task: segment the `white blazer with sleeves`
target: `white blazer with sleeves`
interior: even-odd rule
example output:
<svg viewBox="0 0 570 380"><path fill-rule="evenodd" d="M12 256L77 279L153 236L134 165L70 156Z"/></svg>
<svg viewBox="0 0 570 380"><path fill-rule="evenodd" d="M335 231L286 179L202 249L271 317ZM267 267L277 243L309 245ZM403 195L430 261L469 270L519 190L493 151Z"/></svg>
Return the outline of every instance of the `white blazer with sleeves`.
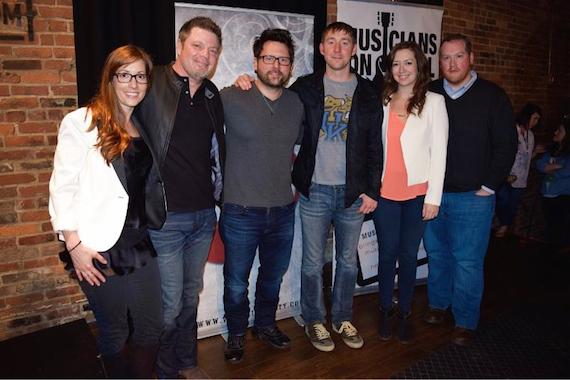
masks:
<svg viewBox="0 0 570 380"><path fill-rule="evenodd" d="M84 245L97 251L105 251L111 248L120 237L126 217L129 197L112 165L107 165L99 149L95 147L97 140L97 129L86 132L91 122L91 117L86 108L81 108L66 115L61 122L54 159L54 168L49 185L49 211L53 228L58 234L60 240L64 240L62 230L76 231Z"/></svg>
<svg viewBox="0 0 570 380"><path fill-rule="evenodd" d="M426 95L426 100L420 117L412 113L408 117L400 141L403 153L404 163L406 168L409 186L428 182L428 187L424 203L439 206L441 202L446 165L448 130L448 118L444 96L428 91ZM383 180L386 167L387 141L387 131L390 107L383 106L385 116L382 125L382 138L384 149L384 164L382 175Z"/></svg>

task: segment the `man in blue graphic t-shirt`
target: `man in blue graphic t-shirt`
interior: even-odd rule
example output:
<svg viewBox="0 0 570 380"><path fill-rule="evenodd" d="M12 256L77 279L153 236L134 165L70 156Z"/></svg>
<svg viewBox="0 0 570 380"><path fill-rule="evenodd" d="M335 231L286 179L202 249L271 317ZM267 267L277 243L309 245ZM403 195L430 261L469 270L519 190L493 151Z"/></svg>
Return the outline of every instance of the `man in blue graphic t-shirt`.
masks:
<svg viewBox="0 0 570 380"><path fill-rule="evenodd" d="M305 122L301 147L293 168L293 183L301 194L300 213L302 223L303 245L301 276L301 304L306 333L314 347L321 351L332 351L335 346L325 325L326 319L323 292L323 271L325 246L331 222L334 226L336 244L336 268L332 295L331 318L333 331L340 335L345 344L352 348L361 348L365 343L352 322L352 302L357 275L357 247L364 215L375 210L380 183L380 173L382 165L382 150L381 137L382 109L375 84L350 71L350 59L356 52L356 30L348 24L336 22L327 26L323 32L319 49L326 62L326 69L298 79L291 87L300 97L305 109Z"/></svg>

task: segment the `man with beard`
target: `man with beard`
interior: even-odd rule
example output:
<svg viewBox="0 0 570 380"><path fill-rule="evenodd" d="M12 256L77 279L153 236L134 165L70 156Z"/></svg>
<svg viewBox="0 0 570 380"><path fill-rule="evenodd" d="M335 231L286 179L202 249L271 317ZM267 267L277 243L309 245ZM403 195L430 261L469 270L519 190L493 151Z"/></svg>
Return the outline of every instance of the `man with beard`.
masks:
<svg viewBox="0 0 570 380"><path fill-rule="evenodd" d="M223 114L222 104L217 88L207 77L216 66L222 44L221 29L210 18L196 16L181 27L176 47L177 57L173 65L156 66L151 75L152 85L144 100L137 108L135 115L141 122L144 130L149 137L149 145L158 164L159 172L156 180L163 181L168 210L165 223L160 230L151 230L150 235L157 254L161 280L163 311L163 328L157 362L157 374L158 378L204 377L197 367L197 330L196 319L199 293L203 285L203 273L216 222L215 205L215 195L221 192L221 169L224 157ZM212 173L216 174L216 181L212 181Z"/></svg>
<svg viewBox="0 0 570 380"><path fill-rule="evenodd" d="M290 339L278 329L275 322L275 316L282 279L289 266L294 230L294 213L295 207L291 185L291 159L294 145L297 140L303 119L303 105L296 94L284 88L291 75L294 58L294 46L290 33L282 29L268 29L255 39L253 47L254 59L253 65L257 76L251 91L245 91L232 86L221 91L226 127L227 155L225 169L223 205L220 223L221 235L225 245L224 280L224 306L229 334L224 354L226 360L237 364L243 357L246 331L250 312L248 297L248 281L253 262L258 248L260 266L256 283L254 333L257 338L278 349L284 349L290 346Z"/></svg>

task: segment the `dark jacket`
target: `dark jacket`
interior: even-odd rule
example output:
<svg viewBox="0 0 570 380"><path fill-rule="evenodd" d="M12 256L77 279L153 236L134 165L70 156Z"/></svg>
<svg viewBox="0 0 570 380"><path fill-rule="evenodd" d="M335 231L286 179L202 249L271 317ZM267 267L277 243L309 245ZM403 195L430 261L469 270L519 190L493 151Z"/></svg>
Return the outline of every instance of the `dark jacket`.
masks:
<svg viewBox="0 0 570 380"><path fill-rule="evenodd" d="M364 193L373 199L378 199L383 156L381 136L381 126L383 118L383 112L378 92L372 82L356 74L358 82L353 98L349 117L346 156L346 178L345 207L350 207L359 196ZM323 82L324 70L316 73L298 78L290 88L298 94L305 108L304 128L300 151L295 161L292 176L293 183L298 191L310 198L309 190L315 166L315 159L318 140L324 113L324 86Z"/></svg>
<svg viewBox="0 0 570 380"><path fill-rule="evenodd" d="M158 161L155 152L149 148L153 159L153 164L146 179L145 192L145 211L147 219L147 224L150 229L161 229L166 219L166 197L163 183L158 170ZM126 188L126 175L124 167L124 160L121 158L113 161L113 165L124 187ZM134 114L131 119L134 126L139 132L146 144L150 147L150 138Z"/></svg>
<svg viewBox="0 0 570 380"><path fill-rule="evenodd" d="M169 64L154 67L151 78L152 83L149 91L143 100L136 108L135 115L140 122L143 131L147 138L149 146L158 163L158 168L153 180L162 182L160 174L166 158L175 121L180 96L184 87ZM204 78L206 107L215 132L212 141L212 169L214 181L215 199L220 200L222 184L222 173L225 156L225 145L223 129L224 122L223 113L223 108L217 87L210 81Z"/></svg>

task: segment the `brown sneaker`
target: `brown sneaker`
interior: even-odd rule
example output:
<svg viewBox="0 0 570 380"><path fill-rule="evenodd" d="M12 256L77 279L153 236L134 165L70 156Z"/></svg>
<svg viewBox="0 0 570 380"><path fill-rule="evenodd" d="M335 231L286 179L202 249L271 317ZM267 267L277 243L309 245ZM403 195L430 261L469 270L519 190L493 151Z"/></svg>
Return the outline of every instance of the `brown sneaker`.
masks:
<svg viewBox="0 0 570 380"><path fill-rule="evenodd" d="M453 343L460 346L467 346L471 345L474 339L475 334L473 330L463 328L459 327L455 327L453 334Z"/></svg>
<svg viewBox="0 0 570 380"><path fill-rule="evenodd" d="M324 352L328 352L332 351L335 347L334 341L330 338L330 334L323 324L319 321L317 321L305 326L305 333L309 338L313 346L317 349Z"/></svg>
<svg viewBox="0 0 570 380"><path fill-rule="evenodd" d="M334 332L339 334L343 340L346 345L351 348L357 349L361 348L364 344L363 339L354 326L350 321L343 321L337 326L333 323L332 327Z"/></svg>
<svg viewBox="0 0 570 380"><path fill-rule="evenodd" d="M423 319L426 323L437 325L442 324L445 318L446 310L437 309L431 308L430 307L428 311L426 314Z"/></svg>

